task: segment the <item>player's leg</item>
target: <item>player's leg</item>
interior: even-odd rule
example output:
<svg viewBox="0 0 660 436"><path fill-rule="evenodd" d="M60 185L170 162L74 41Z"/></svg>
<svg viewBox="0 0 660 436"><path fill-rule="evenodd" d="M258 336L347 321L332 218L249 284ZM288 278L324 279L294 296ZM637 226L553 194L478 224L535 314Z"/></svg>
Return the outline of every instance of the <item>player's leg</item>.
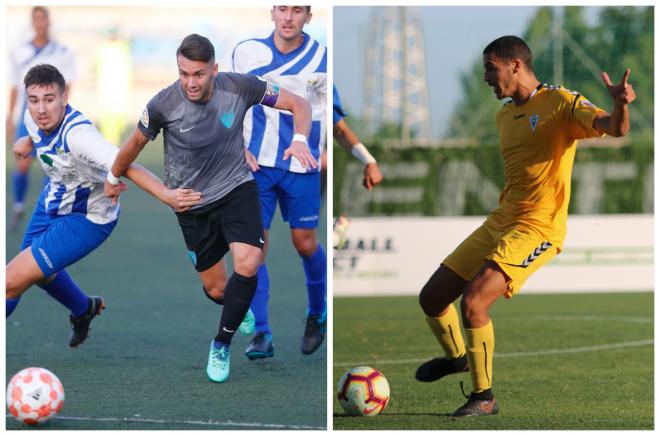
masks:
<svg viewBox="0 0 660 436"><path fill-rule="evenodd" d="M49 280L38 284L43 289L54 299L69 309L72 331L69 343L70 347L78 347L88 336L91 322L106 307L103 298L98 296L89 296L74 282L65 269L90 253L105 241L116 225L117 221L105 224L97 224L93 223L80 214L72 214L51 220L47 230L32 239L30 249L33 256L43 273ZM26 241L29 236L29 231L26 235Z"/></svg>
<svg viewBox="0 0 660 436"><path fill-rule="evenodd" d="M460 417L465 416L489 415L498 413L499 409L492 392L492 382L493 378L492 365L492 360L494 349L494 332L492 322L488 312L493 303L507 292L509 279L496 262L489 260L468 284L465 289L461 303L461 311L467 339L467 353L472 381L472 392L469 397L467 403L455 411L454 416Z"/></svg>
<svg viewBox="0 0 660 436"><path fill-rule="evenodd" d="M10 316L20 300L21 295L30 287L45 278L43 273L33 256L29 247L19 253L6 267L6 318Z"/></svg>
<svg viewBox="0 0 660 436"><path fill-rule="evenodd" d="M283 217L290 225L293 244L301 259L305 273L308 298L308 304L305 330L301 342L301 351L305 354L311 354L321 345L325 337L327 321L326 299L327 273L326 255L322 245L318 243L317 233L320 211L320 176L318 172L302 174L287 172L282 187L283 193L280 204Z"/></svg>
<svg viewBox="0 0 660 436"><path fill-rule="evenodd" d="M230 355L230 346L233 336L248 312L257 286L257 270L262 257L263 234L257 185L253 180L237 187L223 198L221 202L210 214L208 218L213 228L212 236L213 244L207 252L198 253L198 260L203 263L196 265L205 287L217 272L219 260L209 268L199 267L215 256L223 257L229 247L233 259L234 271L227 281L223 297L224 305L217 334L211 345L206 373L213 382L223 382L229 377Z"/></svg>
<svg viewBox="0 0 660 436"><path fill-rule="evenodd" d="M252 360L274 356L274 351L271 327L269 323L268 312L270 289L270 282L266 259L269 237L269 231L278 200L278 177L282 174L276 169L264 167L253 174L258 187L264 238L264 247L261 261L257 274L257 289L251 304L251 309L254 314L256 332L245 351L247 357Z"/></svg>
<svg viewBox="0 0 660 436"><path fill-rule="evenodd" d="M415 375L416 379L423 382L433 382L447 375L468 371L468 365L465 347L457 311L452 303L461 295L468 282L445 265L441 265L431 277L422 289L419 296L419 302L426 316L426 321L436 339L446 354L442 357L432 359L419 366Z"/></svg>
<svg viewBox="0 0 660 436"><path fill-rule="evenodd" d="M464 342L460 327L458 315L453 303L463 292L468 282L479 270L483 264L485 257L492 251L493 241L488 230L483 224L471 234L445 259L420 292L419 302L426 316L426 321L445 353L445 356L433 359L422 364L416 372L416 378L421 381L429 382L438 380L446 375L466 371L468 364Z"/></svg>

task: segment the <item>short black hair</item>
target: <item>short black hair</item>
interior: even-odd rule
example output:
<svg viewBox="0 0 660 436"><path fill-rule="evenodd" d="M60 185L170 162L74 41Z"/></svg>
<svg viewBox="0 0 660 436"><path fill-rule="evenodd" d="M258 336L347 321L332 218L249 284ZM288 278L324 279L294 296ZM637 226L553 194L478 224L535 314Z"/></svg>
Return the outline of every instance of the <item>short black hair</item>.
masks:
<svg viewBox="0 0 660 436"><path fill-rule="evenodd" d="M533 58L531 50L527 44L520 37L509 35L498 38L487 45L483 52L483 55L489 54L493 54L502 60L511 61L514 59L520 59L527 68L528 70L533 72Z"/></svg>
<svg viewBox="0 0 660 436"><path fill-rule="evenodd" d="M60 89L60 91L64 92L66 83L64 77L57 68L49 64L40 64L30 68L24 79L24 84L26 89L31 86L35 85L40 86L46 86L52 84L56 84Z"/></svg>
<svg viewBox="0 0 660 436"><path fill-rule="evenodd" d="M190 34L184 38L176 52L177 56L181 55L187 59L194 61L200 61L208 63L215 63L215 53L213 45L208 38L195 34Z"/></svg>
<svg viewBox="0 0 660 436"><path fill-rule="evenodd" d="M38 12L42 12L46 15L47 19L49 17L49 13L47 8L43 6L34 6L32 9L32 16L33 16Z"/></svg>
<svg viewBox="0 0 660 436"><path fill-rule="evenodd" d="M311 5L306 5L308 6L303 6L307 8L307 12L310 13L311 11ZM277 7L277 5L275 5L274 4L273 9Z"/></svg>

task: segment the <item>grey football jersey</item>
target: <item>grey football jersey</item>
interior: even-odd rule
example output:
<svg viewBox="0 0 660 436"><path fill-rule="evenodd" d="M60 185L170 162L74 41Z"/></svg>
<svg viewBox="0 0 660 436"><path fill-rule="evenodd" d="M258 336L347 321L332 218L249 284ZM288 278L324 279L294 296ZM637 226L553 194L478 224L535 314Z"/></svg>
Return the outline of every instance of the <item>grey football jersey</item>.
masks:
<svg viewBox="0 0 660 436"><path fill-rule="evenodd" d="M178 80L154 96L143 111L138 127L145 136L152 141L163 129L164 145L164 182L170 189L181 188L190 188L202 193L202 202L193 208L198 208L218 200L239 185L253 179L251 171L246 163L243 136L243 121L246 111L252 106L260 103L266 92L268 83L252 75L229 73L219 73L214 80L214 89L210 100L205 103L194 103L187 99Z"/></svg>

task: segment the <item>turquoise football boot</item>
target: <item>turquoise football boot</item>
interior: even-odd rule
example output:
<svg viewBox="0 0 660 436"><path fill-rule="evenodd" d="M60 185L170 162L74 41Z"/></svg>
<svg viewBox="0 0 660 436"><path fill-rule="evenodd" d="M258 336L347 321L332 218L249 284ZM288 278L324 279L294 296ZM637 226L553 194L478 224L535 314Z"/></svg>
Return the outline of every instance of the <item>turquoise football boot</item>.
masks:
<svg viewBox="0 0 660 436"><path fill-rule="evenodd" d="M214 343L214 340L211 343L207 367L206 371L209 379L214 382L219 383L225 382L229 376L230 368L230 351L228 347L224 346L217 348Z"/></svg>
<svg viewBox="0 0 660 436"><path fill-rule="evenodd" d="M244 318L244 319L239 326L238 329L239 332L245 335L250 335L254 333L255 329L255 318L251 309L249 309Z"/></svg>

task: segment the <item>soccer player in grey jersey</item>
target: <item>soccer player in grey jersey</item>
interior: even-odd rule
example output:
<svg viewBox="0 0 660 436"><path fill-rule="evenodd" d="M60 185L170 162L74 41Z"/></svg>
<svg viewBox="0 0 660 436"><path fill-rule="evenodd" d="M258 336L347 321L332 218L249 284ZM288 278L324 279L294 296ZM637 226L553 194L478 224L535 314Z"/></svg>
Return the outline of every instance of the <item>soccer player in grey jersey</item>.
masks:
<svg viewBox="0 0 660 436"><path fill-rule="evenodd" d="M311 126L311 107L307 101L255 76L231 73L218 73L213 46L207 38L192 33L184 39L177 51L178 80L160 92L148 103L134 132L121 149L112 167L105 185L106 196L117 198L122 190L118 181L146 144L162 130L165 144L165 183L169 188L186 187L202 193L201 202L185 213L176 213L191 259L201 279L204 291L211 300L224 306L217 335L211 344L206 374L213 382L224 382L229 374L230 357L229 346L235 330L251 335L254 328L254 319L247 315L257 284L256 274L264 242L257 187L245 159L243 140L243 119L249 107L259 104L289 111L293 114L296 134L302 135L303 140L294 140L284 152L284 159L296 159L305 167L316 168L317 164L305 142ZM234 274L227 281L223 259L227 251L231 252L234 265Z"/></svg>

